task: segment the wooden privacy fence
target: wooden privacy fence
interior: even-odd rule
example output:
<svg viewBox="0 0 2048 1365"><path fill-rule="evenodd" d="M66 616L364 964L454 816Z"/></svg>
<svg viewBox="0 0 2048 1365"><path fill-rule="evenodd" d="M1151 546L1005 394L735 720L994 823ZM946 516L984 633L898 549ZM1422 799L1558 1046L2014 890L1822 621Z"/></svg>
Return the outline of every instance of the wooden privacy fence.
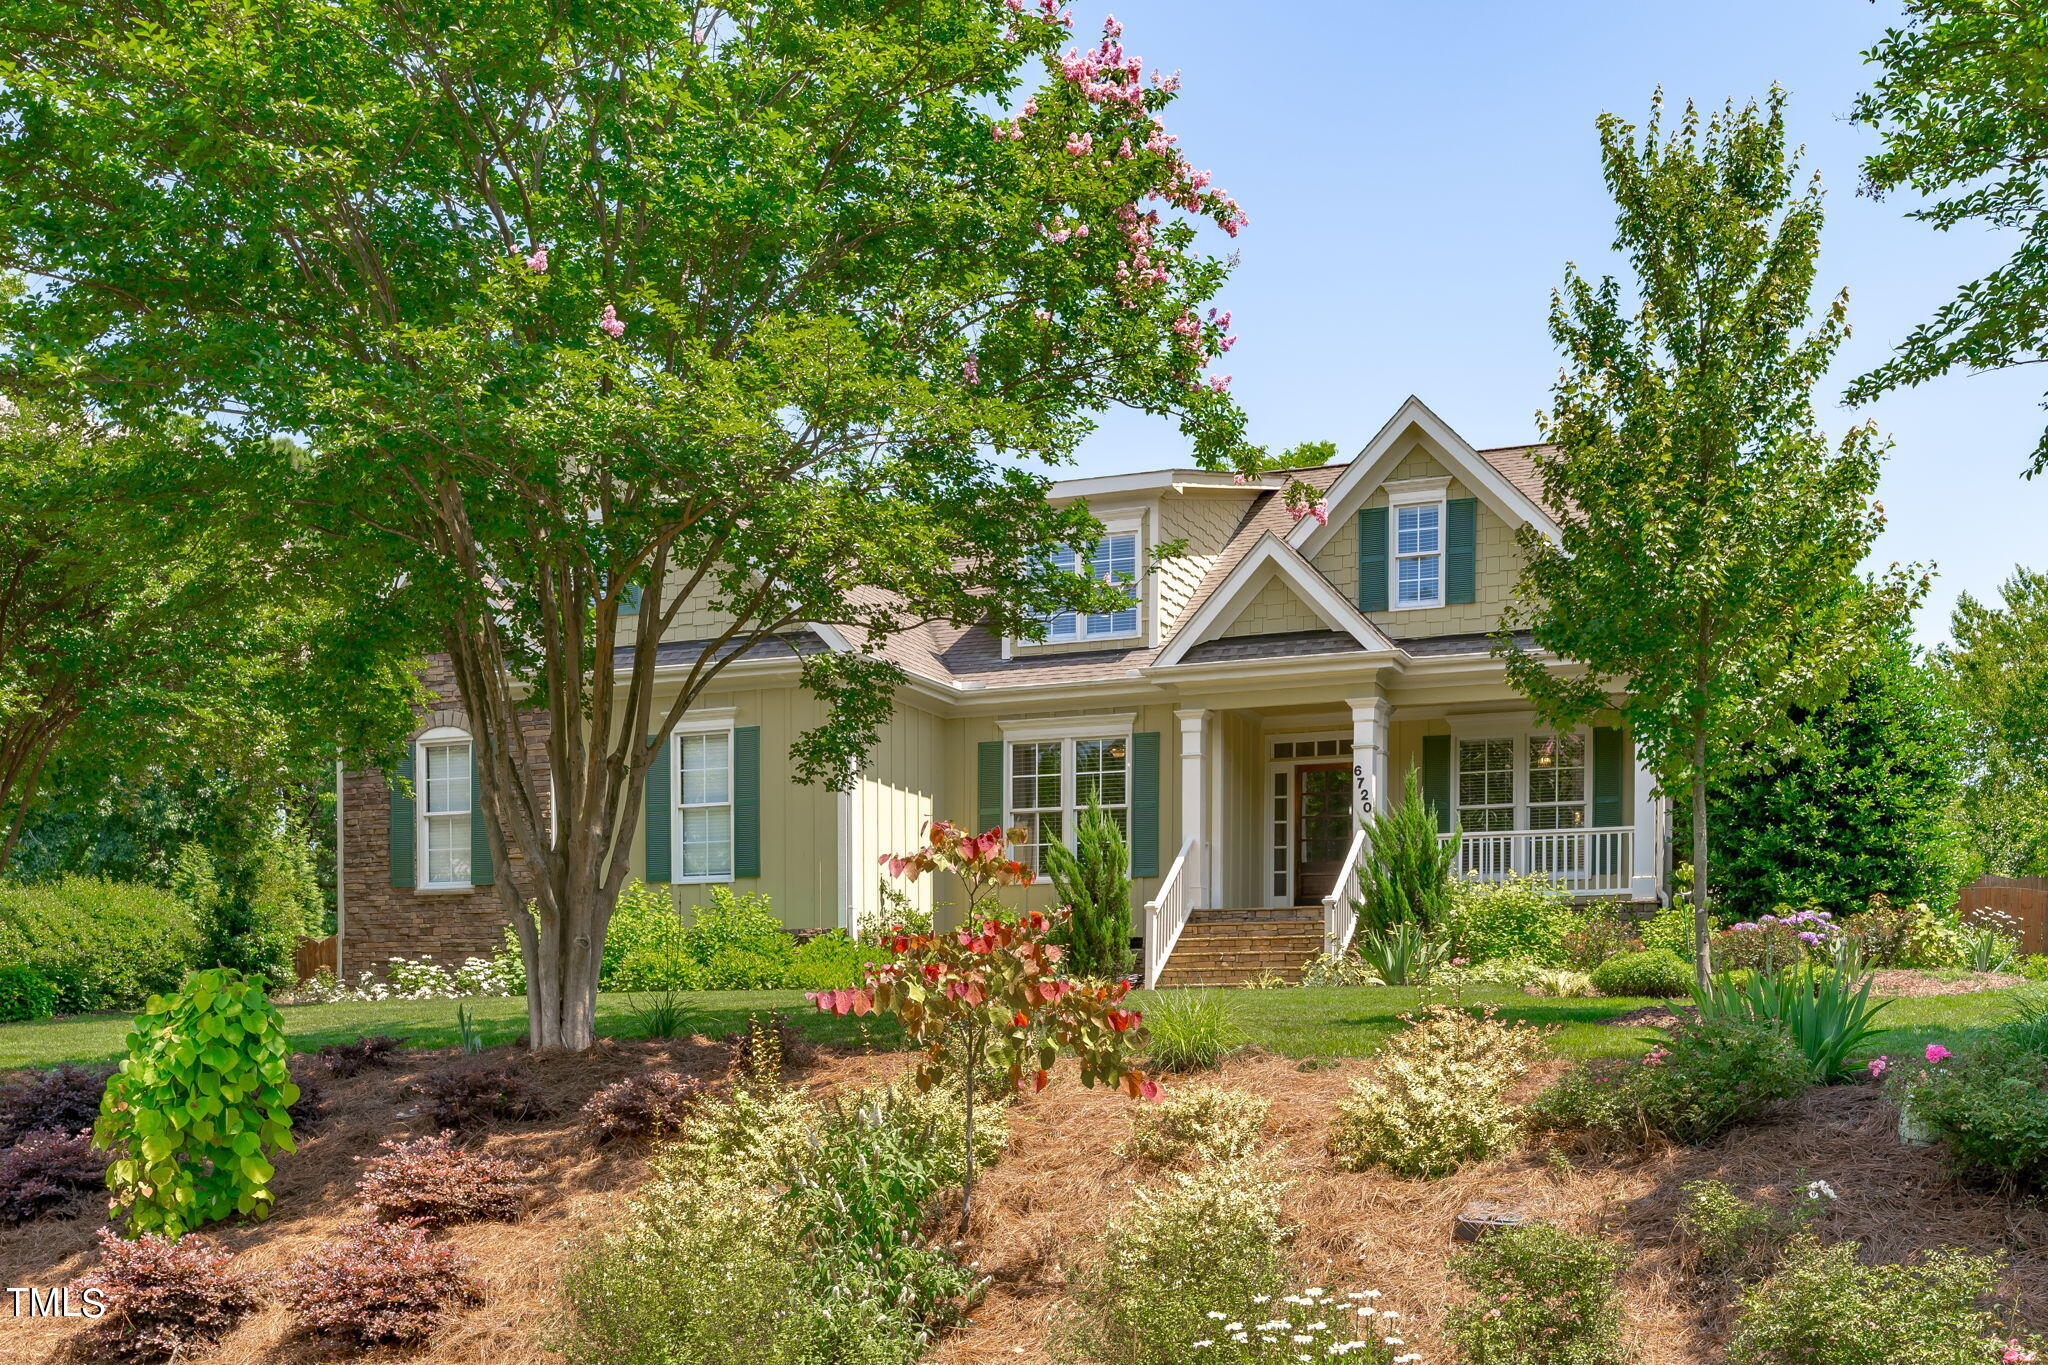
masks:
<svg viewBox="0 0 2048 1365"><path fill-rule="evenodd" d="M2024 952L2029 954L2048 953L2048 877L2017 877L1985 876L1961 889L1956 909L1965 920L1975 920L1985 911L1997 912L2009 922L2002 927L2017 926Z"/></svg>
<svg viewBox="0 0 2048 1365"><path fill-rule="evenodd" d="M322 967L333 973L337 968L337 935L330 935L320 939L301 938L295 947L294 960L295 978L300 982L308 982Z"/></svg>

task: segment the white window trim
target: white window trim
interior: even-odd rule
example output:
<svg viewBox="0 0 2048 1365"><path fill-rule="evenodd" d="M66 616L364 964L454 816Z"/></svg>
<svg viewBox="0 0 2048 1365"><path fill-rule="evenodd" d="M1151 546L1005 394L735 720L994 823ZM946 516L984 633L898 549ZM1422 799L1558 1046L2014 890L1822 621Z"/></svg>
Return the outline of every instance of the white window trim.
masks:
<svg viewBox="0 0 2048 1365"><path fill-rule="evenodd" d="M997 720L998 727L1005 741L1027 742L1037 740L1068 738L1097 738L1127 736L1134 730L1137 712L1124 712L1060 717L1041 717L1019 720Z"/></svg>
<svg viewBox="0 0 2048 1365"><path fill-rule="evenodd" d="M1389 611L1436 609L1445 605L1445 583L1447 571L1447 493L1449 478L1400 481L1399 485L1388 485L1388 581L1387 596ZM1434 552L1404 555L1399 552L1399 511L1405 508L1435 505L1437 521L1437 548ZM1437 595L1429 600L1402 602L1400 594L1399 570L1402 559L1433 557L1438 561Z"/></svg>
<svg viewBox="0 0 2048 1365"><path fill-rule="evenodd" d="M1354 741L1351 731L1320 730L1301 732L1262 732L1260 746L1265 758L1266 783L1260 794L1260 818L1262 857L1259 867L1264 903L1268 908L1286 908L1294 906L1296 767L1355 763L1355 752L1330 755L1298 755L1287 758L1273 758L1273 747L1280 742ZM1272 804L1276 797L1284 803L1283 830L1279 844L1274 843ZM1282 853L1283 868L1276 873L1270 865L1277 847ZM1275 876L1285 876L1285 890L1277 893L1273 888ZM1274 777L1285 776L1284 792L1274 792Z"/></svg>
<svg viewBox="0 0 2048 1365"><path fill-rule="evenodd" d="M466 824L474 821L478 793L475 788L474 738L466 730L451 726L439 726L422 733L414 742L415 890L426 893L460 893L475 889L473 864L469 879L440 882L429 880L428 803L426 798L427 766L426 752L429 747L457 743L471 746L471 786Z"/></svg>
<svg viewBox="0 0 2048 1365"><path fill-rule="evenodd" d="M1157 574L1148 572L1147 562L1150 546L1145 515L1135 513L1101 519L1103 537L1131 533L1135 538L1133 597L1137 621L1131 631L1092 635L1086 633L1086 613L1077 613L1077 633L1073 637L1056 639L1049 634L1042 640L1004 639L1002 655L1006 660L1014 651L1032 651L1055 647L1065 649L1080 645L1115 644L1135 641L1142 645L1149 640L1151 626L1157 615L1155 590Z"/></svg>
<svg viewBox="0 0 2048 1365"><path fill-rule="evenodd" d="M670 732L667 743L669 770L669 826L671 885L695 885L726 884L734 881L737 860L734 842L736 815L736 793L733 740L735 708L708 708L694 711ZM683 801L682 746L676 742L680 737L721 733L726 737L727 767L727 799L723 804L728 811L729 831L728 843L732 863L725 873L691 876L681 875L683 839L682 811L720 803L696 803L686 807Z"/></svg>
<svg viewBox="0 0 2048 1365"><path fill-rule="evenodd" d="M1083 717L1071 721L999 722L1003 735L1003 819L1007 828L1018 808L1014 803L1014 744L1058 742L1061 746L1059 805L1062 844L1071 849L1082 809L1078 804L1077 742L1122 738L1125 742L1125 799L1121 806L1104 808L1125 810L1127 821L1132 810L1133 758L1129 717L1119 726L1116 717ZM1041 808L1029 808L1039 814Z"/></svg>

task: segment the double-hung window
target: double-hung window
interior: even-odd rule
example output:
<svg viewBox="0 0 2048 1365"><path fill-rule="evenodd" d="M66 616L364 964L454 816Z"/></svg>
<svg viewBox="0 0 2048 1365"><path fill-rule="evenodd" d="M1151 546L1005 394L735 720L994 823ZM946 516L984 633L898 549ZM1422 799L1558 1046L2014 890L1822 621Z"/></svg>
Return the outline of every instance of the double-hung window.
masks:
<svg viewBox="0 0 2048 1365"><path fill-rule="evenodd" d="M1528 738L1528 828L1535 830L1567 830L1583 828L1587 823L1588 778L1585 739L1580 732L1557 735L1532 734Z"/></svg>
<svg viewBox="0 0 2048 1365"><path fill-rule="evenodd" d="M1512 737L1462 738L1457 745L1456 801L1458 826L1468 832L1510 831L1515 829L1516 743Z"/></svg>
<svg viewBox="0 0 2048 1365"><path fill-rule="evenodd" d="M420 844L424 851L418 886L430 889L466 887L472 885L472 745L469 737L441 731L422 740L418 751Z"/></svg>
<svg viewBox="0 0 2048 1365"><path fill-rule="evenodd" d="M675 833L674 875L677 881L709 881L729 879L733 874L733 817L731 763L732 737L729 728L702 732L678 732L672 744L676 756L674 829Z"/></svg>
<svg viewBox="0 0 2048 1365"><path fill-rule="evenodd" d="M1007 824L1025 830L1029 838L1018 847L1018 859L1034 870L1042 870L1042 852L1047 843L1070 843L1081 815L1095 801L1128 837L1129 831L1130 743L1128 735L1018 741L1009 744Z"/></svg>
<svg viewBox="0 0 2048 1365"><path fill-rule="evenodd" d="M1054 567L1079 573L1125 590L1131 600L1128 607L1109 613L1084 614L1071 612L1058 613L1050 619L1048 637L1052 642L1125 637L1139 634L1139 612L1137 597L1138 532L1134 531L1110 531L1087 553L1069 548L1053 555Z"/></svg>
<svg viewBox="0 0 2048 1365"><path fill-rule="evenodd" d="M1441 501L1394 506L1394 607L1399 608L1440 606L1443 601L1443 524L1444 508Z"/></svg>

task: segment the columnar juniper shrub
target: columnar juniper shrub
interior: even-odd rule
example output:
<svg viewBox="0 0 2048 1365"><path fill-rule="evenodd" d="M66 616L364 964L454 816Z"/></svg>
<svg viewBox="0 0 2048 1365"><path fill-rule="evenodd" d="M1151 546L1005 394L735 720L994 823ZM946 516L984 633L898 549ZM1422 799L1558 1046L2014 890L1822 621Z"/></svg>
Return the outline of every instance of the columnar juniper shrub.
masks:
<svg viewBox="0 0 2048 1365"><path fill-rule="evenodd" d="M334 1077L341 1078L352 1077L367 1069L390 1067L398 1060L400 1043L397 1038L386 1035L367 1035L351 1041L326 1045L318 1049L316 1055Z"/></svg>
<svg viewBox="0 0 2048 1365"><path fill-rule="evenodd" d="M641 1072L595 1091L580 1109L581 1131L599 1146L616 1139L650 1137L675 1133L682 1128L692 1107L705 1095L705 1088L701 1082L672 1071Z"/></svg>
<svg viewBox="0 0 2048 1365"><path fill-rule="evenodd" d="M1269 1099L1211 1084L1172 1088L1153 1103L1133 1110L1128 1150L1137 1157L1158 1163L1228 1161L1250 1156L1271 1106Z"/></svg>
<svg viewBox="0 0 2048 1365"><path fill-rule="evenodd" d="M1453 1259L1452 1271L1471 1293L1471 1300L1450 1310L1446 1333L1475 1365L1618 1365L1623 1356L1619 1333L1621 1313L1615 1297L1616 1279L1626 1259L1623 1251L1601 1240L1543 1224L1530 1224L1497 1231Z"/></svg>
<svg viewBox="0 0 2048 1365"><path fill-rule="evenodd" d="M422 1099L433 1123L444 1130L473 1131L496 1121L521 1121L547 1117L556 1111L539 1088L512 1063L459 1062L401 1085L400 1097Z"/></svg>
<svg viewBox="0 0 2048 1365"><path fill-rule="evenodd" d="M1806 1060L1781 1028L1737 1021L1716 1021L1675 1027L1669 1040L1635 1061L1593 1061L1578 1066L1537 1097L1522 1111L1525 1123L1538 1130L1581 1134L1600 1145L1639 1146L1658 1139L1685 1144L1699 1144L1762 1112L1769 1104L1798 1094L1809 1081Z"/></svg>
<svg viewBox="0 0 2048 1365"><path fill-rule="evenodd" d="M1602 996L1668 998L1686 995L1692 981L1692 968L1683 958L1667 949L1647 948L1619 953L1592 969L1591 978Z"/></svg>
<svg viewBox="0 0 2048 1365"><path fill-rule="evenodd" d="M520 1216L532 1191L534 1171L510 1159L495 1157L454 1145L450 1132L403 1142L388 1140L381 1145L388 1155L367 1160L357 1193L367 1211L388 1222L402 1221L433 1229L471 1221L514 1221Z"/></svg>
<svg viewBox="0 0 2048 1365"><path fill-rule="evenodd" d="M12 1144L30 1132L47 1131L74 1133L90 1127L99 1114L106 1085L115 1068L111 1066L87 1066L65 1063L49 1069L29 1071L0 1086L0 1145Z"/></svg>
<svg viewBox="0 0 2048 1365"><path fill-rule="evenodd" d="M1400 1176L1437 1179L1469 1161L1486 1159L1510 1146L1515 1136L1504 1092L1545 1053L1544 1035L1537 1029L1496 1019L1491 1008L1479 1015L1437 1006L1409 1019L1410 1026L1390 1036L1371 1072L1352 1084L1350 1096L1342 1103L1330 1146L1341 1167L1357 1171L1380 1165Z"/></svg>
<svg viewBox="0 0 2048 1365"><path fill-rule="evenodd" d="M38 1132L30 1133L0 1152L0 1224L17 1224L50 1215L76 1211L92 1193L102 1189L110 1158L93 1147L89 1133Z"/></svg>
<svg viewBox="0 0 2048 1365"><path fill-rule="evenodd" d="M1243 1162L1210 1165L1137 1190L1131 1203L1111 1218L1101 1262L1075 1271L1070 1292L1076 1310L1065 1325L1069 1345L1085 1358L1123 1365L1186 1365L1218 1358L1214 1347L1195 1344L1225 1338L1271 1317L1272 1301L1286 1291L1283 1257L1287 1236L1277 1205L1283 1186L1260 1166Z"/></svg>
<svg viewBox="0 0 2048 1365"><path fill-rule="evenodd" d="M336 1238L291 1261L279 1281L279 1298L301 1331L364 1349L386 1343L413 1345L427 1340L449 1322L460 1308L481 1300L481 1287L467 1262L453 1246L431 1242L423 1228L406 1223L388 1224L368 1220L342 1225Z"/></svg>
<svg viewBox="0 0 2048 1365"><path fill-rule="evenodd" d="M105 1229L99 1235L100 1264L73 1286L76 1291L98 1290L110 1307L107 1313L84 1330L83 1340L96 1360L147 1362L192 1358L225 1336L260 1305L256 1278L236 1265L236 1257L203 1235L189 1235L175 1240L151 1233L129 1241Z"/></svg>
<svg viewBox="0 0 2048 1365"><path fill-rule="evenodd" d="M1994 1290L2000 1269L1998 1261L1957 1250L1936 1250L1916 1265L1864 1265L1852 1243L1806 1244L1790 1249L1772 1275L1743 1293L1727 1355L1728 1365L1977 1365L1981 1362L2033 1360L2032 1348L2007 1338L1981 1303Z"/></svg>

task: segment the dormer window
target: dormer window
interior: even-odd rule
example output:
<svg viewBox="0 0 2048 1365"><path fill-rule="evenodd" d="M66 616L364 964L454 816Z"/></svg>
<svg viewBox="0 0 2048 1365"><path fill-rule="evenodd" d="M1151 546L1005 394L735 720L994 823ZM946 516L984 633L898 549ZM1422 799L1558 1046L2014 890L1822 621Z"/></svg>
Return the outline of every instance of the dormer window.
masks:
<svg viewBox="0 0 2048 1365"><path fill-rule="evenodd" d="M1049 622L1048 641L1059 642L1127 637L1139 634L1139 611L1136 601L1138 546L1137 531L1110 531L1087 553L1069 549L1053 555L1054 567L1080 573L1126 590L1133 597L1130 607L1110 613L1088 614L1065 612L1054 615Z"/></svg>
<svg viewBox="0 0 2048 1365"><path fill-rule="evenodd" d="M1443 502L1429 502L1395 507L1394 602L1396 609L1440 606L1443 602Z"/></svg>

